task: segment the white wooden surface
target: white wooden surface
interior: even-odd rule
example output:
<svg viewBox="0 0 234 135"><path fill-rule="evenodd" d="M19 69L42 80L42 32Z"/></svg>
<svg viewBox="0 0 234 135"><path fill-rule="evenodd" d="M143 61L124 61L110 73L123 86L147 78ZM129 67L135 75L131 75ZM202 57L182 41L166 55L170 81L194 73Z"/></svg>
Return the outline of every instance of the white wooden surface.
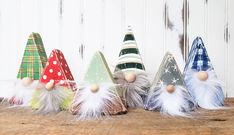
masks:
<svg viewBox="0 0 234 135"><path fill-rule="evenodd" d="M181 70L183 70L184 60L187 51L195 37L199 36L203 37L206 46L209 54L219 78L224 82L225 88L224 93L230 97L234 97L234 80L232 76L232 70L234 69L233 50L234 38L231 37L234 30L234 2L230 0L0 0L0 60L1 64L0 69L0 96L9 96L11 92L10 88L16 77L28 36L32 32L39 32L42 36L45 48L48 56L52 49L58 48L63 52L68 63L75 78L79 82L82 80L85 70L94 51L101 50L104 54L111 69L113 70L121 47L126 27L130 24L133 28L134 34L147 71L152 79L157 71L165 52L169 51L174 54ZM180 41L183 36L188 40L181 44ZM182 15L188 17L182 20ZM181 46L185 46L181 50Z"/></svg>

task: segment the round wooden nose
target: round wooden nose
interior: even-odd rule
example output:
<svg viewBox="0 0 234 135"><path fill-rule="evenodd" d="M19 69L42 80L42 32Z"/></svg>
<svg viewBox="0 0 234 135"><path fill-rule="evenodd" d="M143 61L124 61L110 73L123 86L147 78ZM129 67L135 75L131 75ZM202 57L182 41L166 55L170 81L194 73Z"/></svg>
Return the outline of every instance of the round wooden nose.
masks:
<svg viewBox="0 0 234 135"><path fill-rule="evenodd" d="M199 71L197 74L198 79L202 81L206 81L208 78L208 73L205 71Z"/></svg>
<svg viewBox="0 0 234 135"><path fill-rule="evenodd" d="M99 88L100 87L96 84L92 84L90 88L91 92L95 93L98 92Z"/></svg>
<svg viewBox="0 0 234 135"><path fill-rule="evenodd" d="M46 84L45 88L49 91L51 91L53 89L54 85L54 81L52 80Z"/></svg>
<svg viewBox="0 0 234 135"><path fill-rule="evenodd" d="M129 83L131 83L135 81L136 79L136 74L132 73L128 73L126 74L125 75L125 80Z"/></svg>
<svg viewBox="0 0 234 135"><path fill-rule="evenodd" d="M170 84L169 86L168 84L166 88L167 92L172 93L175 91L175 86Z"/></svg>
<svg viewBox="0 0 234 135"><path fill-rule="evenodd" d="M30 86L28 85L32 84L33 81L34 80L28 77L24 77L22 80L23 87L24 86Z"/></svg>

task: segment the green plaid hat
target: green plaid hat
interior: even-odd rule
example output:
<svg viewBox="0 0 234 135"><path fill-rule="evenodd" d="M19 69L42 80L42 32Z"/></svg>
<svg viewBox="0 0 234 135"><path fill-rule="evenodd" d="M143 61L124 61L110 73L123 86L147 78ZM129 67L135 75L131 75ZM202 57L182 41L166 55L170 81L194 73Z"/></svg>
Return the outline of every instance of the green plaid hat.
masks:
<svg viewBox="0 0 234 135"><path fill-rule="evenodd" d="M47 61L47 57L43 44L40 34L36 33L32 33L29 37L27 43L24 53L22 61L20 67L17 77L21 79L25 77L28 77L35 80L39 80L41 74L45 66Z"/></svg>

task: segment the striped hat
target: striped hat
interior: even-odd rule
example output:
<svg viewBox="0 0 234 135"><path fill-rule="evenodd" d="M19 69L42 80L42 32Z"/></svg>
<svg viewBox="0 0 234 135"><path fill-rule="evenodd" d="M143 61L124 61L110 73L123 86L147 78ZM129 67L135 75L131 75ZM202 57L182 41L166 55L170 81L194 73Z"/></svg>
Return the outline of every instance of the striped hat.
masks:
<svg viewBox="0 0 234 135"><path fill-rule="evenodd" d="M23 57L17 77L21 79L25 77L28 77L35 80L39 80L40 77L44 67L45 67L47 61L47 57L43 44L40 34L36 33L32 33L29 37L27 43L24 53Z"/></svg>
<svg viewBox="0 0 234 135"><path fill-rule="evenodd" d="M116 68L115 67L115 72L120 70L123 71L141 71L145 70L145 68L143 64L142 59L139 52L131 27L129 26L126 34L124 38L123 45L119 54L119 57Z"/></svg>
<svg viewBox="0 0 234 135"><path fill-rule="evenodd" d="M193 69L199 71L205 71L210 68L213 69L213 67L211 63L205 47L203 42L201 38L202 37L197 37L193 42L189 55L188 62L187 60L186 65L184 71L186 71L188 69Z"/></svg>

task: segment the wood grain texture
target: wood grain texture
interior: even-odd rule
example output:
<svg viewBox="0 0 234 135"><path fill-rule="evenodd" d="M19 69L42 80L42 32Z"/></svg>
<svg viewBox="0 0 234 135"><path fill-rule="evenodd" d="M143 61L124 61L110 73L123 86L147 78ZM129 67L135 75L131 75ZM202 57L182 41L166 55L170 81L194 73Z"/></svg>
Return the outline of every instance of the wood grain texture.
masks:
<svg viewBox="0 0 234 135"><path fill-rule="evenodd" d="M8 104L0 104L0 134L14 134L23 135L27 134L34 135L38 134L51 135L55 134L58 135L84 135L82 134L91 135L153 135L196 135L200 134L205 135L230 135L234 134L234 115L233 117L234 110L233 108L222 110L210 111L199 109L199 113L196 114L192 119L186 118L175 118L163 116L158 112L152 112L141 109L130 110L126 115L118 115L100 120L80 121L75 121L74 116L69 113L64 111L57 114L42 115L38 115L34 113L29 109L11 108L6 108ZM226 99L226 105L230 107L234 107L234 99Z"/></svg>

